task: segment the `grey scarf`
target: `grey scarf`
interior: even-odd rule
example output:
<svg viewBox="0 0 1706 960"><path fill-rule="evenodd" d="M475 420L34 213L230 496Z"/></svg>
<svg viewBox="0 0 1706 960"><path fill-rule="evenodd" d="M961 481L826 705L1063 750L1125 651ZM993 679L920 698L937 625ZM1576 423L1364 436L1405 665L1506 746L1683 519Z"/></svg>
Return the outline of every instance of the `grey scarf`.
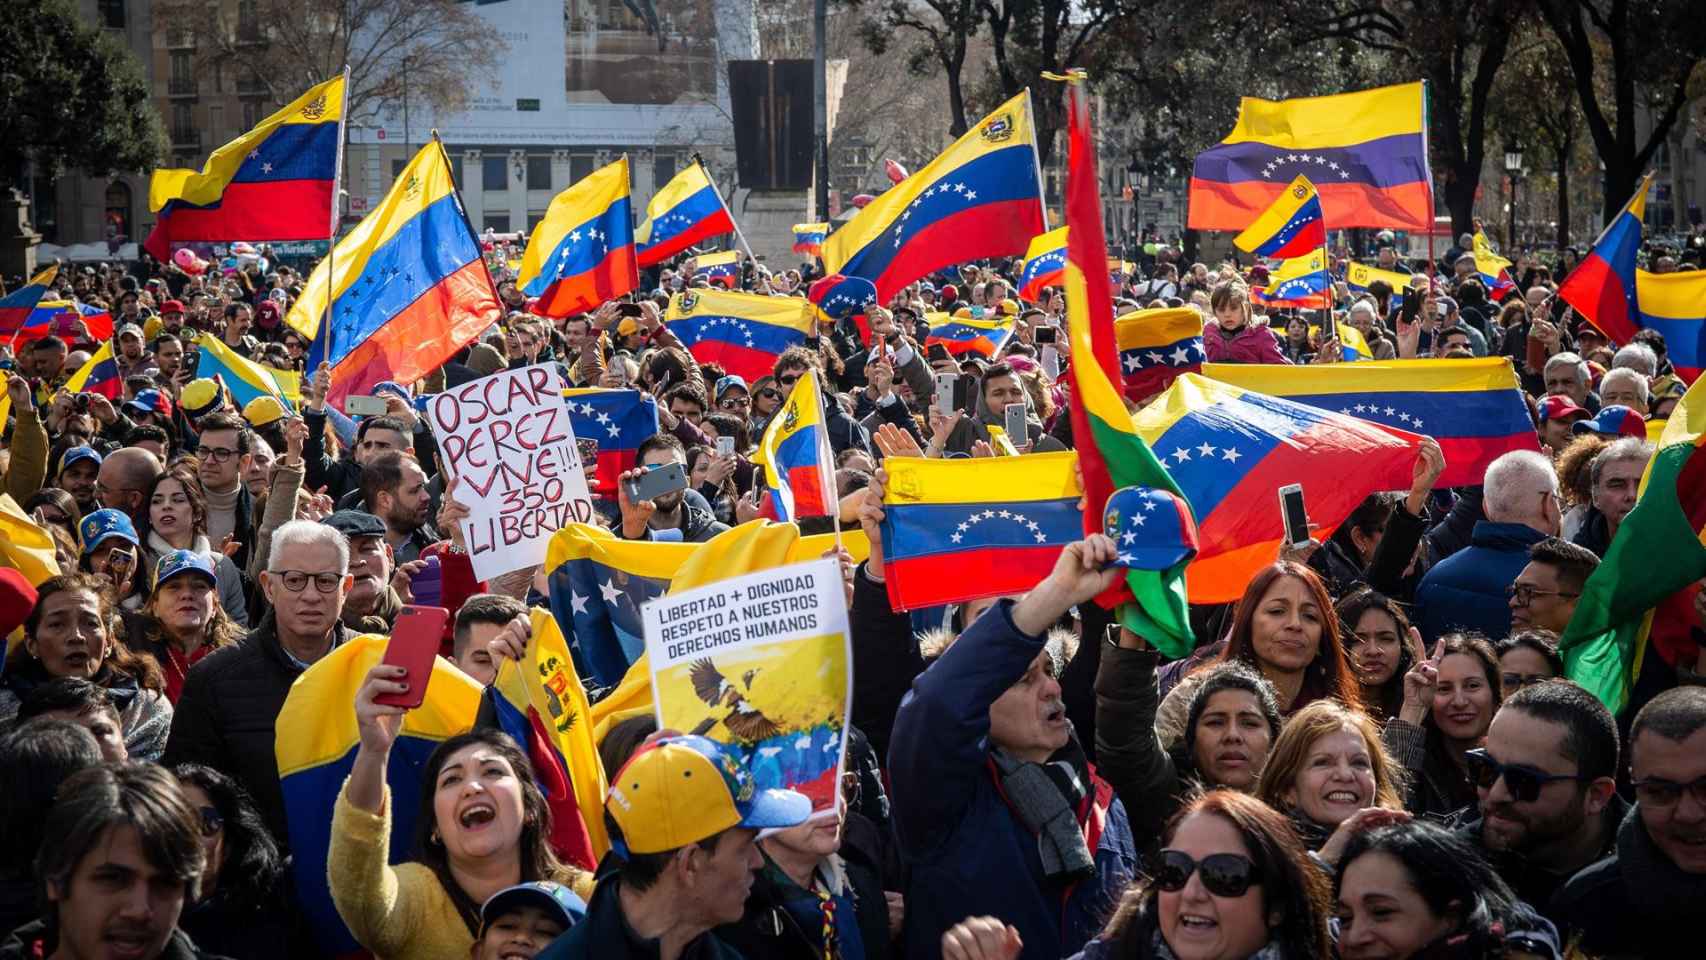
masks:
<svg viewBox="0 0 1706 960"><path fill-rule="evenodd" d="M990 752L1001 779L1001 786L1009 805L1029 829L1037 835L1040 858L1045 875L1051 881L1072 882L1094 874L1095 866L1084 832L1077 819L1077 809L1090 789L1087 765L1073 763L1071 757L1041 764L1018 759L996 747Z"/></svg>

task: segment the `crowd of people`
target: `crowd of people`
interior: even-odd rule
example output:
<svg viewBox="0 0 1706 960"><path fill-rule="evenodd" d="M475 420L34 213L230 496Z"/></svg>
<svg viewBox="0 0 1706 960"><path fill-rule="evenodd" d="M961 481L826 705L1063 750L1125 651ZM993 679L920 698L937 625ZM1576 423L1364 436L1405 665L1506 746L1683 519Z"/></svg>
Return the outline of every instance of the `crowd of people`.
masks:
<svg viewBox="0 0 1706 960"><path fill-rule="evenodd" d="M1492 301L1463 240L1433 264L1405 262L1383 236L1371 262L1413 276L1407 288L1332 286L1336 322L1356 329L1378 358L1509 356L1529 399L1536 442L1491 462L1479 484L1439 490L1443 453L1423 442L1409 489L1371 495L1323 541L1283 549L1232 604L1191 608L1197 649L1171 661L1093 601L1118 577L1113 541L1096 534L1065 547L1051 573L1027 593L959 604L928 623L890 605L881 537L886 456L973 457L1072 449L1063 294L1017 297L1017 262L975 263L910 284L889 302L821 328L753 381L698 361L663 321L671 294L706 285L687 262L645 272L642 292L565 319L535 316L507 270L509 250L487 244L507 318L419 383L378 383L386 413L352 417L327 400L329 369L305 369L306 340L282 321L305 279L287 267L194 275L157 263L66 267L49 293L111 310L122 395L67 392L65 382L98 347L81 328L6 349L4 489L55 544L60 573L39 582L0 568L0 631L15 633L0 683L0 958L266 958L326 955L299 903L303 885L325 885L348 932L376 958L1107 958L1669 957L1691 954L1690 912L1706 886L1706 652L1650 649L1631 702L1618 716L1564 674L1557 641L1637 494L1651 420L1665 418L1686 391L1654 330L1614 345L1554 296L1571 263L1523 260L1503 303ZM765 472L752 459L767 423L808 370L820 375L842 519L867 533L871 554L851 570L852 726L838 812L813 818L802 794L761 788L729 747L637 717L614 725L599 746L611 787L601 817L614 846L594 872L567 862L552 845L551 812L524 748L496 729L473 728L442 742L425 764L418 832L409 850L391 850L391 752L401 729L404 668L374 666L351 705L360 744L332 816L325 876L298 877L274 747L279 713L296 679L358 633L389 633L404 605L424 601L452 611L441 656L481 685L531 643L528 608L547 603L541 570L477 579L460 528L465 517L416 401L481 376L556 361L570 385L640 390L656 398L658 424L627 477L673 462L688 471L689 489L634 502L620 483L597 501L598 522L620 539L701 542L760 516ZM1197 308L1209 361L1337 363L1341 344L1317 318L1254 304L1264 268L1186 263L1167 247L1114 292L1122 313L1157 306ZM299 408L265 396L238 405L227 382L198 375L198 355L213 338L244 358L302 375ZM1009 320L1013 334L994 355L929 350L929 325L944 318ZM746 260L737 287L780 297L805 297L816 265L774 270ZM933 407L935 372L976 378L965 408L947 417ZM1008 438L1004 412L1023 403L1027 435Z"/></svg>

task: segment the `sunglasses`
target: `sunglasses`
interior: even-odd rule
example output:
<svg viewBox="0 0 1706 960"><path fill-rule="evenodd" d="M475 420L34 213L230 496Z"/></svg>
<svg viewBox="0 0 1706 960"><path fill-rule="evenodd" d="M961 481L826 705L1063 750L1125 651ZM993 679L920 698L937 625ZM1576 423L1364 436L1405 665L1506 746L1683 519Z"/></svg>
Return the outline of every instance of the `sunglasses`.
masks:
<svg viewBox="0 0 1706 960"><path fill-rule="evenodd" d="M219 810L212 806L203 806L198 808L201 831L204 837L211 837L223 830L224 820Z"/></svg>
<svg viewBox="0 0 1706 960"><path fill-rule="evenodd" d="M766 387L759 390L758 395L763 398L773 400L779 400L782 396L780 392L773 388Z"/></svg>
<svg viewBox="0 0 1706 960"><path fill-rule="evenodd" d="M1466 752L1465 756L1471 780L1481 789L1491 789L1502 777L1507 789L1518 802L1530 803L1536 801L1540 792L1549 783L1560 781L1586 781L1592 778L1579 774L1549 774L1529 766L1514 764L1502 764L1490 756L1485 749L1474 749Z"/></svg>
<svg viewBox="0 0 1706 960"><path fill-rule="evenodd" d="M741 396L739 397L733 397L720 400L718 404L721 409L728 410L743 409L749 407L750 401L748 397Z"/></svg>
<svg viewBox="0 0 1706 960"><path fill-rule="evenodd" d="M791 375L785 375L777 377L777 382L787 388L792 388L799 379L802 374L795 374Z"/></svg>
<svg viewBox="0 0 1706 960"><path fill-rule="evenodd" d="M1183 889L1193 873L1199 873L1204 888L1213 895L1230 898L1242 897L1259 881L1253 861L1242 855L1231 853L1212 854L1199 861L1181 851L1170 849L1160 851L1158 866L1153 879L1154 886L1161 891L1173 893Z"/></svg>

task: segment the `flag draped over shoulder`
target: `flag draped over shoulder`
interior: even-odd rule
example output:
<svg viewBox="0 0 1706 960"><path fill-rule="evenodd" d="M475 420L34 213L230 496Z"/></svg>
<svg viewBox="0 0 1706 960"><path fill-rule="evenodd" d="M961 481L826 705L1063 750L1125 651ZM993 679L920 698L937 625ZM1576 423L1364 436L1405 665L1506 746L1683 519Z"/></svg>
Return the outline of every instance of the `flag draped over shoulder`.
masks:
<svg viewBox="0 0 1706 960"><path fill-rule="evenodd" d="M1223 383L1187 373L1136 415L1137 432L1150 443L1191 506L1199 529L1200 552L1190 568L1190 601L1197 604L1237 601L1253 573L1275 560L1284 532L1275 492L1286 484L1301 482L1310 521L1319 525L1316 535L1324 539L1372 492L1409 488L1420 435Z"/></svg>
<svg viewBox="0 0 1706 960"><path fill-rule="evenodd" d="M323 360L332 366L330 400L368 391L376 383L387 380L409 383L426 375L503 317L503 309L454 187L449 158L436 138L412 157L381 204L336 244L335 251L316 266L286 319L292 328L313 341L306 368L313 371Z"/></svg>
<svg viewBox="0 0 1706 960"><path fill-rule="evenodd" d="M1439 443L1447 465L1437 484L1442 488L1478 485L1491 461L1509 451L1538 449L1534 428L1513 366L1507 357L1373 361L1351 365L1205 364L1203 376L1249 390L1435 438Z"/></svg>
<svg viewBox="0 0 1706 960"><path fill-rule="evenodd" d="M1022 253L1031 239L1045 230L1041 184L1028 91L1003 103L930 163L873 200L825 241L822 251L825 273L864 278L876 287L876 301L885 302L907 284L937 269L983 258Z"/></svg>
<svg viewBox="0 0 1706 960"><path fill-rule="evenodd" d="M803 344L816 327L809 303L794 297L775 297L758 294L701 289L682 292L672 296L665 317L665 323L699 363L717 363L728 373L740 376L749 382L770 374L779 355L791 346Z"/></svg>
<svg viewBox="0 0 1706 960"><path fill-rule="evenodd" d="M1235 129L1220 143L1196 157L1189 188L1189 228L1241 232L1299 175L1306 174L1316 183L1323 212L1334 227L1389 227L1412 230L1429 230L1433 223L1431 174L1428 162L1425 86L1421 81L1351 93L1276 101L1244 97Z"/></svg>
<svg viewBox="0 0 1706 960"><path fill-rule="evenodd" d="M194 241L265 241L324 240L334 235L335 207L345 104L345 78L341 75L312 88L238 138L214 151L199 171L184 169L159 169L151 176L149 206L158 219L143 246L157 260L168 261L174 245Z"/></svg>
<svg viewBox="0 0 1706 960"><path fill-rule="evenodd" d="M1314 185L1306 176L1299 174L1250 225L1234 238L1234 246L1260 257L1287 259L1301 256L1326 246L1326 231L1320 199Z"/></svg>
<svg viewBox="0 0 1706 960"><path fill-rule="evenodd" d="M1192 307L1143 309L1122 315L1114 322L1125 395L1140 403L1166 388L1182 373L1199 371L1205 359L1202 315Z"/></svg>
<svg viewBox="0 0 1706 960"><path fill-rule="evenodd" d="M1648 639L1655 622L1654 608L1664 608L1672 597L1706 575L1706 456L1700 449L1706 438L1706 389L1698 380L1678 403L1666 425L1642 480L1638 501L1620 525L1601 563L1590 576L1559 644L1567 677L1590 690L1616 714L1627 704L1644 657L1656 655Z"/></svg>
<svg viewBox="0 0 1706 960"><path fill-rule="evenodd" d="M1110 286L1102 281L1106 252L1093 133L1082 84L1068 83L1068 166L1066 200L1069 254L1065 274L1068 329L1072 347L1070 411L1087 501L1081 527L1086 534L1104 532L1104 510L1117 488L1143 486L1178 494L1182 493L1137 430L1115 384L1121 373ZM1194 647L1186 596L1184 561L1164 571L1129 569L1120 595L1098 598L1108 602L1123 600L1118 613L1123 624L1170 657L1182 656Z"/></svg>
<svg viewBox="0 0 1706 960"><path fill-rule="evenodd" d="M647 218L635 232L637 266L644 267L657 264L707 239L734 232L734 222L720 194L701 163L694 161L677 173L647 204Z"/></svg>
<svg viewBox="0 0 1706 960"><path fill-rule="evenodd" d="M333 649L297 677L276 720L275 750L301 908L323 949L337 955L359 949L333 904L326 878L333 808L353 765L360 741L354 709L355 696L370 669L380 662L389 639L377 635L360 635ZM390 857L393 864L412 859L426 760L441 742L474 726L481 694L479 685L445 660L435 658L424 704L403 715L402 728L391 750L386 776L390 797Z"/></svg>
<svg viewBox="0 0 1706 960"><path fill-rule="evenodd" d="M626 156L592 173L555 196L528 241L517 282L523 293L535 300L530 309L537 314L555 318L592 310L604 302L637 289L638 275L630 198L629 164Z"/></svg>
<svg viewBox="0 0 1706 960"><path fill-rule="evenodd" d="M769 505L776 520L793 520L805 516L829 516L840 506L835 490L835 461L824 418L824 400L815 369L807 370L794 385L781 408L771 418L761 441L761 453L769 495Z"/></svg>
<svg viewBox="0 0 1706 960"><path fill-rule="evenodd" d="M1082 536L1075 454L1062 452L982 459L886 458L884 464L888 473L882 529L885 580L891 604L899 611L1028 591L1050 572L1062 548Z"/></svg>

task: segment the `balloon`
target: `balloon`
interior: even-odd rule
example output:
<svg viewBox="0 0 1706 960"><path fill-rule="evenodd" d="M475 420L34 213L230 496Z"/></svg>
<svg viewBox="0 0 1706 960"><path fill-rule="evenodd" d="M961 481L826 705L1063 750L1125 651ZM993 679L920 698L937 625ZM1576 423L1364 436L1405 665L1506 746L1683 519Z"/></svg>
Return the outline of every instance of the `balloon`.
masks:
<svg viewBox="0 0 1706 960"><path fill-rule="evenodd" d="M898 184L906 178L908 174L904 167L892 159L885 159L884 163L885 167L885 172L892 183Z"/></svg>
<svg viewBox="0 0 1706 960"><path fill-rule="evenodd" d="M246 242L239 241L230 244L230 254L240 257L257 255L257 251L253 245Z"/></svg>
<svg viewBox="0 0 1706 960"><path fill-rule="evenodd" d="M172 258L173 263L187 272L199 272L192 269L197 260L195 253L187 248L181 248L173 253Z"/></svg>
<svg viewBox="0 0 1706 960"><path fill-rule="evenodd" d="M859 194L852 197L850 201L852 205L858 208L863 208L876 198L870 194Z"/></svg>

